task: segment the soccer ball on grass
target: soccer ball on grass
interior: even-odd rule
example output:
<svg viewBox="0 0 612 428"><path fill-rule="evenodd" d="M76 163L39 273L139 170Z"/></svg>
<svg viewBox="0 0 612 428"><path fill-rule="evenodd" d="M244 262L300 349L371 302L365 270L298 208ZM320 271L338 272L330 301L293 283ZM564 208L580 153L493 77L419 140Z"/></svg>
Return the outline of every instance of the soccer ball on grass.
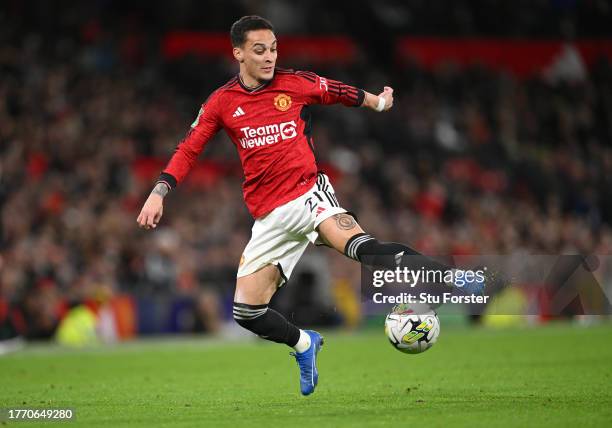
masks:
<svg viewBox="0 0 612 428"><path fill-rule="evenodd" d="M401 304L395 306L385 319L385 332L391 344L398 350L405 353L414 354L422 353L434 345L437 340L440 330L440 322L435 312L429 308L419 308L405 304Z"/></svg>

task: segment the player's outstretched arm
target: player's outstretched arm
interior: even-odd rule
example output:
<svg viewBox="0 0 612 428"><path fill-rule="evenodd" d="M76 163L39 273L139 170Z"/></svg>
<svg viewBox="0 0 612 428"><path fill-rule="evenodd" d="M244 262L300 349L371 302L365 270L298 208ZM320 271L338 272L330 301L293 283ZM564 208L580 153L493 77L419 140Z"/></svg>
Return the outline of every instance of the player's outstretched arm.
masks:
<svg viewBox="0 0 612 428"><path fill-rule="evenodd" d="M163 200L170 190L175 187L185 178L196 162L198 157L207 143L217 132L221 127L216 107L218 100L214 97L219 91L215 91L201 107L197 116L185 138L180 142L178 146L144 205L137 219L139 226L146 229L156 228L163 214Z"/></svg>
<svg viewBox="0 0 612 428"><path fill-rule="evenodd" d="M383 91L377 96L370 93L364 90L365 95L364 100L362 106L367 107L375 111L381 112L389 110L393 105L393 90L391 87L385 86Z"/></svg>
<svg viewBox="0 0 612 428"><path fill-rule="evenodd" d="M163 214L163 200L169 191L169 186L163 182L158 182L147 199L137 219L137 222L140 227L147 229L155 228L159 222Z"/></svg>

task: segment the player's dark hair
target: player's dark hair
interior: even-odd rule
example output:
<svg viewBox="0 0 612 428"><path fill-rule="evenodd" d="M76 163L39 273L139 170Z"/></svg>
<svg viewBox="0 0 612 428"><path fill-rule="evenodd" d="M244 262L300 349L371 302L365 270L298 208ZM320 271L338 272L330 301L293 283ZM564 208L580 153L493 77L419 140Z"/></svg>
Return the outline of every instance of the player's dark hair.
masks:
<svg viewBox="0 0 612 428"><path fill-rule="evenodd" d="M247 16L244 16L234 23L231 27L230 33L231 41L233 47L239 47L243 46L246 40L246 36L247 32L252 31L266 29L274 31L272 24L268 20L256 15L251 15Z"/></svg>

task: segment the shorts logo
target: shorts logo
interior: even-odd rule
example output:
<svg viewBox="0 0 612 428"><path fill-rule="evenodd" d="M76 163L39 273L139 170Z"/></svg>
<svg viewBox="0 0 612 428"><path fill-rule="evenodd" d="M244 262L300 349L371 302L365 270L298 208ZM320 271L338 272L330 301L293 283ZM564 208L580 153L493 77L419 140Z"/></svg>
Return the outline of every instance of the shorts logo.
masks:
<svg viewBox="0 0 612 428"><path fill-rule="evenodd" d="M277 143L281 140L287 140L295 138L297 135L297 125L295 121L289 121L276 124L262 126L254 128L248 126L240 129L242 133L238 140L242 148L246 149L260 146L269 145Z"/></svg>
<svg viewBox="0 0 612 428"><path fill-rule="evenodd" d="M274 105L276 109L282 112L287 111L291 106L292 102L291 97L285 94L280 94L274 98Z"/></svg>
<svg viewBox="0 0 612 428"><path fill-rule="evenodd" d="M321 213L325 211L325 208L320 206L317 208L316 215L314 216L319 216Z"/></svg>
<svg viewBox="0 0 612 428"><path fill-rule="evenodd" d="M242 255L239 263L239 267L240 267L244 264L245 260L245 259L244 255Z"/></svg>

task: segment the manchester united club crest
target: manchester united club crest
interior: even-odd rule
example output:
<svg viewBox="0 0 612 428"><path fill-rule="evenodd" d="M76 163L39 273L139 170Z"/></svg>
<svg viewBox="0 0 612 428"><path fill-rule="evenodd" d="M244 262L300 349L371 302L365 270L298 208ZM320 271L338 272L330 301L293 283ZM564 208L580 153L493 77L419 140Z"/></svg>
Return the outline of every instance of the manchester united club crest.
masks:
<svg viewBox="0 0 612 428"><path fill-rule="evenodd" d="M285 94L280 94L274 98L274 105L276 109L283 112L288 110L291 106L292 102L291 97Z"/></svg>

